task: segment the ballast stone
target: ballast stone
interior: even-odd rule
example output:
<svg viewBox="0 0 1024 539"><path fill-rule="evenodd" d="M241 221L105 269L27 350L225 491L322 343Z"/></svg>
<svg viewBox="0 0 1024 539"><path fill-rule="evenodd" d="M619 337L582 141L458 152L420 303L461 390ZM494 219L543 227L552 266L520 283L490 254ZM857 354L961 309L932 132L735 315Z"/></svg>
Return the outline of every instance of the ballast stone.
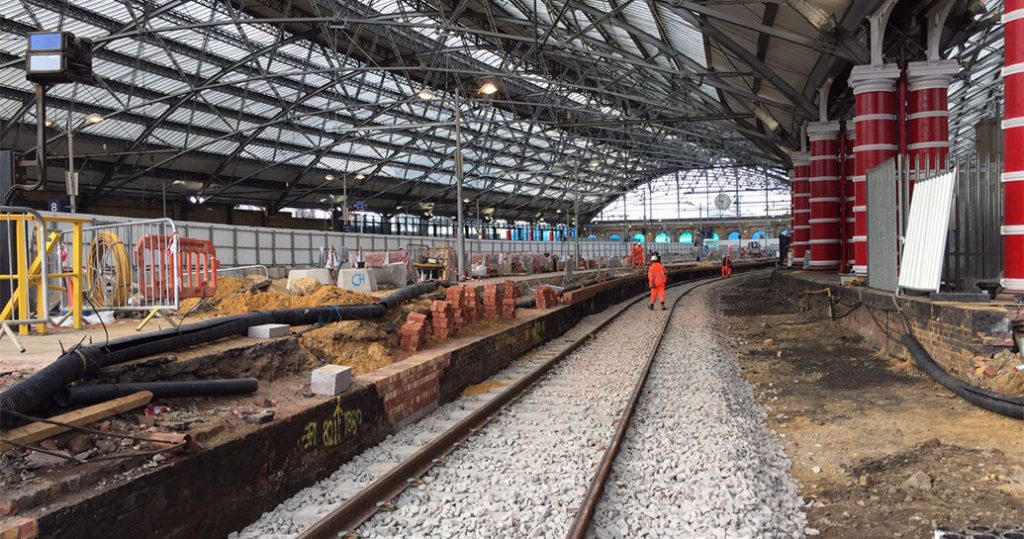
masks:
<svg viewBox="0 0 1024 539"><path fill-rule="evenodd" d="M285 324L275 324L272 323L252 326L248 329L248 337L264 339L276 338L288 336L291 334L291 330L289 326Z"/></svg>
<svg viewBox="0 0 1024 539"><path fill-rule="evenodd" d="M326 365L312 371L311 382L311 390L315 395L334 396L339 395L348 389L352 383L352 375L351 368L338 365Z"/></svg>

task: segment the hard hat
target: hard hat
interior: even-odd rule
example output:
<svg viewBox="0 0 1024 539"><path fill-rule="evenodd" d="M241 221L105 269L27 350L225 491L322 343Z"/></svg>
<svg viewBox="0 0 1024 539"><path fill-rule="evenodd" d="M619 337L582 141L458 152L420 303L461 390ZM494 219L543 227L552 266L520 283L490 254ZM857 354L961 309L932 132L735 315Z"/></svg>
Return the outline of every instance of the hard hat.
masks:
<svg viewBox="0 0 1024 539"><path fill-rule="evenodd" d="M659 257L655 255L651 257L651 261L654 262L655 262L659 261Z"/></svg>

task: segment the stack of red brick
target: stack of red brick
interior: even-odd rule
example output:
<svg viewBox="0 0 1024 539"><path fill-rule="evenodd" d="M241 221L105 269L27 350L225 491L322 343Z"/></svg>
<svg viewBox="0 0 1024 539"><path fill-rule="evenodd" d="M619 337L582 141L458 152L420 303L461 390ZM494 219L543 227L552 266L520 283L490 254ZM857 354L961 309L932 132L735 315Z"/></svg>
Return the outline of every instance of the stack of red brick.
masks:
<svg viewBox="0 0 1024 539"><path fill-rule="evenodd" d="M559 303L559 297L556 291L552 288L548 286L542 286L535 289L534 295L537 309L543 310L557 306Z"/></svg>
<svg viewBox="0 0 1024 539"><path fill-rule="evenodd" d="M434 336L439 339L447 339L454 335L456 331L452 306L446 301L436 300L432 302L431 309L432 324Z"/></svg>
<svg viewBox="0 0 1024 539"><path fill-rule="evenodd" d="M401 338L401 348L406 351L412 352L416 352L425 344L427 335L427 316L421 313L413 312L408 315L406 321L400 328Z"/></svg>
<svg viewBox="0 0 1024 539"><path fill-rule="evenodd" d="M516 310L515 302L516 298L515 289L516 291L515 283L511 280L506 280L504 283L504 292L502 302L501 318L507 320L511 320L516 318L515 312Z"/></svg>
<svg viewBox="0 0 1024 539"><path fill-rule="evenodd" d="M492 283L484 285L483 304L484 315L488 318L497 318L501 316L502 312L502 294L497 283Z"/></svg>
<svg viewBox="0 0 1024 539"><path fill-rule="evenodd" d="M467 324L464 301L465 289L463 286L452 286L446 290L446 302L451 306L453 317L455 331L460 330Z"/></svg>
<svg viewBox="0 0 1024 539"><path fill-rule="evenodd" d="M483 315L479 297L475 287L464 287L463 302L463 307L467 325L471 322L480 320Z"/></svg>

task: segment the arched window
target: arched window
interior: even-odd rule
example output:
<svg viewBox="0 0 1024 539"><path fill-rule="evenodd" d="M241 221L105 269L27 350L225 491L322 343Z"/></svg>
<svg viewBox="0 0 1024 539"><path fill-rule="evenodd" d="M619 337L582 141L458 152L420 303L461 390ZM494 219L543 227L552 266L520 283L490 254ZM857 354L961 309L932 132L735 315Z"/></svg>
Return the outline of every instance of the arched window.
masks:
<svg viewBox="0 0 1024 539"><path fill-rule="evenodd" d="M685 244L693 244L694 239L692 232L687 231L679 235L679 242Z"/></svg>
<svg viewBox="0 0 1024 539"><path fill-rule="evenodd" d="M719 236L717 232L713 232L711 237L706 238L705 237L704 242L716 242L720 240Z"/></svg>
<svg viewBox="0 0 1024 539"><path fill-rule="evenodd" d="M763 230L758 230L752 235L752 239L755 240L761 240L766 239L766 232Z"/></svg>
<svg viewBox="0 0 1024 539"><path fill-rule="evenodd" d="M642 233L635 233L633 236L633 240L640 243L645 243L646 239L644 234Z"/></svg>
<svg viewBox="0 0 1024 539"><path fill-rule="evenodd" d="M588 236L587 236L586 240L589 241L598 241L598 236L592 234Z"/></svg>
<svg viewBox="0 0 1024 539"><path fill-rule="evenodd" d="M608 237L609 241L622 241L622 236L618 234L613 234Z"/></svg>
<svg viewBox="0 0 1024 539"><path fill-rule="evenodd" d="M669 243L671 240L670 236L665 232L660 232L655 238L655 242L658 243Z"/></svg>
<svg viewBox="0 0 1024 539"><path fill-rule="evenodd" d="M741 236L739 231L733 231L729 232L728 236L728 240L731 241L740 240Z"/></svg>

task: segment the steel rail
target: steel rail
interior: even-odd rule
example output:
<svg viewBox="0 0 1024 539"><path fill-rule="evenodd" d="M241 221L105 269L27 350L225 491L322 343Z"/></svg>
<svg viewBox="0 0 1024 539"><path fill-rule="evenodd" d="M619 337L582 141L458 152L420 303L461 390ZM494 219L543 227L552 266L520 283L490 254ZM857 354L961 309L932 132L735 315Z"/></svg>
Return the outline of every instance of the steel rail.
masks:
<svg viewBox="0 0 1024 539"><path fill-rule="evenodd" d="M296 539L335 539L351 533L375 514L383 503L396 497L411 484L413 479L422 475L437 463L440 458L455 450L458 444L470 437L480 426L486 423L507 404L523 394L559 362L577 349L592 336L609 325L627 310L646 297L645 293L628 300L613 314L532 371L509 386L483 405L448 429L408 458L298 535ZM686 285L695 285L682 293L680 298L696 288L721 279L717 277L698 277L670 285L669 289ZM650 358L643 374L645 379L650 367ZM671 316L671 312L662 328L662 334ZM705 270L710 273L716 271L718 267ZM679 298L672 303L674 310ZM651 355L657 352L657 345ZM756 266L746 270L755 270Z"/></svg>
<svg viewBox="0 0 1024 539"><path fill-rule="evenodd" d="M575 516L569 531L566 536L567 539L583 539L590 527L598 504L601 498L606 483L611 474L615 459L619 453L650 372L678 303L684 297L701 286L722 280L721 278L713 278L695 284L674 299L668 315L664 320L657 339L647 359L642 372L631 394L629 402L619 419L617 427L612 439L599 464L596 472L587 490L582 503Z"/></svg>

